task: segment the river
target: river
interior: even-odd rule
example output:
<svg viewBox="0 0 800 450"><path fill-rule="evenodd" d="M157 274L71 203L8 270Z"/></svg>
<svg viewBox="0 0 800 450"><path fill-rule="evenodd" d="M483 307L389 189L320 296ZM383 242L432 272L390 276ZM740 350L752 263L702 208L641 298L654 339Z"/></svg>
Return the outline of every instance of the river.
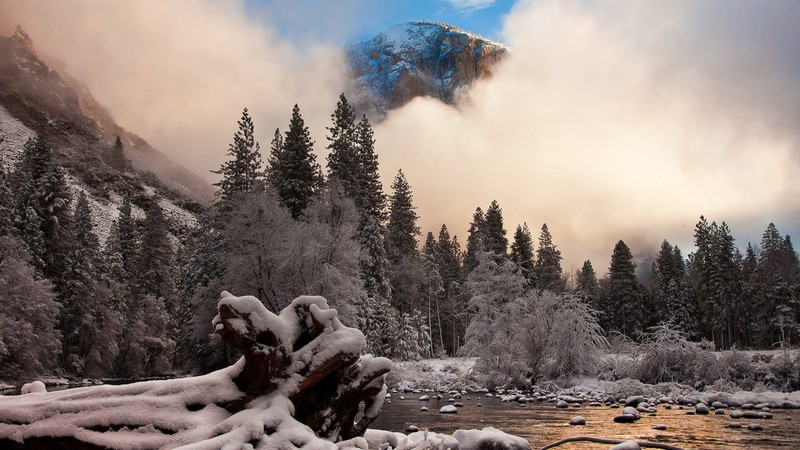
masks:
<svg viewBox="0 0 800 450"><path fill-rule="evenodd" d="M800 410L772 409L773 419L731 419L727 410L725 415L686 415L691 407L667 409L659 405L654 416L643 414L640 420L631 424L614 423L612 418L623 411L606 406L583 406L558 409L553 403L541 402L528 403L523 407L518 403L502 403L498 397L490 398L477 394L457 400L465 405L460 407L457 414L438 414L439 407L449 404L446 400L419 401L420 394L406 394L403 400L399 394L392 394L391 403L385 401L382 412L370 428L404 432L409 425L415 425L421 429L450 435L457 429L478 429L489 426L527 439L535 449L567 437L585 436L662 442L687 449L800 449ZM609 445L581 442L562 445L558 449L609 449ZM586 426L571 426L568 421L575 416L584 416ZM763 425L764 431L751 431L746 428L750 422ZM731 429L726 426L733 421L742 423L743 429ZM666 424L666 430L658 431L652 428L658 424ZM430 411L419 411L422 406L428 407Z"/></svg>

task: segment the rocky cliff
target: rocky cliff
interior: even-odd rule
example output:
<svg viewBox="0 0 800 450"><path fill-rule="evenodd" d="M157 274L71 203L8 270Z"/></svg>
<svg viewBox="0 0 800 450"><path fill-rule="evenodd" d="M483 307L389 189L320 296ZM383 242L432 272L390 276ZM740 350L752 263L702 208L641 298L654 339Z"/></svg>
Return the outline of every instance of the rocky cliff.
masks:
<svg viewBox="0 0 800 450"><path fill-rule="evenodd" d="M395 26L371 39L352 44L347 51L354 82L355 102L360 110L380 115L403 105L418 96L426 96L438 99L448 104L457 104L459 93L476 80L491 75L494 67L509 51L506 47L452 26L436 22L414 21Z"/></svg>

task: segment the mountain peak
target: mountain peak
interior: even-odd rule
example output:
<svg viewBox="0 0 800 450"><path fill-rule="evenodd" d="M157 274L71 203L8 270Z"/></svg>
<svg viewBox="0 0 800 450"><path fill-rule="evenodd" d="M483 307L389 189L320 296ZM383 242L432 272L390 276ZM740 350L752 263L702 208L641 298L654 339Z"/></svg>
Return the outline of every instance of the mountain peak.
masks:
<svg viewBox="0 0 800 450"><path fill-rule="evenodd" d="M507 47L454 26L438 22L421 20L403 23L390 28L371 39L358 42L349 47L348 54L354 85L356 103L361 111L382 115L390 110L401 106L418 96L432 97L452 106L458 102L458 93L478 79L490 76L494 65L509 52Z"/></svg>
<svg viewBox="0 0 800 450"><path fill-rule="evenodd" d="M17 25L14 34L11 38L13 42L29 51L34 55L37 55L32 41L30 37L24 29L19 25Z"/></svg>

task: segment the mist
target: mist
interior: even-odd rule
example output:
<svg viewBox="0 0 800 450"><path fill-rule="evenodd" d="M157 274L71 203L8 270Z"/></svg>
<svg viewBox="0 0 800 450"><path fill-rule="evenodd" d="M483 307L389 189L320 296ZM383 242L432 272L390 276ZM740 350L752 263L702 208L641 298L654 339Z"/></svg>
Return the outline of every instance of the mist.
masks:
<svg viewBox="0 0 800 450"><path fill-rule="evenodd" d="M463 240L475 206L485 209L494 198L501 204L510 238L516 225L527 222L535 239L545 222L564 256L564 270L578 269L587 258L601 274L607 270L614 244L622 238L638 256L654 255L665 238L691 251L694 226L702 214L710 221L727 222L742 249L749 239L756 243L771 220L785 233L798 230L798 130L796 126L800 103L795 86L800 77L786 42L800 42L797 27L789 27L786 17L800 17L779 9L754 11L764 4L735 3L743 8L730 13L725 2L633 2L595 3L538 1L518 4L505 23L505 35L512 52L491 79L474 86L460 110L421 98L394 112L377 128L384 173L402 167L415 191L424 229L435 231L443 223ZM726 30L715 24L719 18L710 14L714 4L732 19Z"/></svg>
<svg viewBox="0 0 800 450"><path fill-rule="evenodd" d="M473 86L457 109L430 99L416 99L374 126L385 189L401 167L413 189L423 231L437 232L442 223L464 244L472 212L496 199L502 207L510 239L517 224L527 222L535 238L545 222L564 256L564 270L577 269L588 258L599 273L606 271L615 242L622 238L638 255L654 254L664 238L690 251L693 227L700 215L729 224L740 247L757 240L770 221L790 235L800 229L799 177L800 63L796 57L800 31L792 19L800 16L800 7L793 2L704 1L613 2L551 1L519 2L503 23L503 40L513 50L491 78ZM286 129L293 104L298 103L312 134L319 163L325 165L326 130L339 93L344 90L346 73L341 40L354 35L347 28L368 19L357 1L341 3L342 27L321 28L306 39L287 39L276 22L292 17L289 3L279 2L255 15L243 3L202 0L83 2L0 1L2 32L9 36L17 23L26 28L40 53L63 60L69 73L86 83L122 126L138 134L179 163L205 178L223 162L243 106L249 107L265 157L274 128ZM312 1L303 1L304 8L314 12Z"/></svg>

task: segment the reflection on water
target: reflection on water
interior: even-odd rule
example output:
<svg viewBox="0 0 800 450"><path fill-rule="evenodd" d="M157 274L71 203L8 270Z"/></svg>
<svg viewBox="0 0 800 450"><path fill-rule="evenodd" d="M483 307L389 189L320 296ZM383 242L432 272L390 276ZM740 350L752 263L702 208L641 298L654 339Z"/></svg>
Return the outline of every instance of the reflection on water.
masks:
<svg viewBox="0 0 800 450"><path fill-rule="evenodd" d="M489 426L527 439L535 449L567 437L576 436L588 436L661 442L689 449L800 449L800 410L772 409L774 419L731 419L727 412L723 415L687 415L686 411L693 408L679 409L676 405L670 411L659 405L654 416L643 414L641 420L631 424L613 423L613 417L622 411L604 406L584 406L557 409L553 403L529 403L522 407L517 403L502 403L499 398L487 398L477 394L458 400L465 405L454 415L438 414L439 408L449 403L445 400L418 401L420 394L407 394L404 401L395 393L390 403L384 403L383 411L371 428L402 432L410 425L415 425L422 429L451 435L457 429L478 429ZM559 449L607 449L609 445L581 442L562 445ZM569 426L569 419L580 415L586 419L586 426ZM765 431L750 431L746 429L747 424L756 422L762 425ZM742 423L743 429L729 429L727 424L734 421ZM666 431L658 431L651 428L658 424L666 424ZM428 406L429 412L420 411L421 406Z"/></svg>

